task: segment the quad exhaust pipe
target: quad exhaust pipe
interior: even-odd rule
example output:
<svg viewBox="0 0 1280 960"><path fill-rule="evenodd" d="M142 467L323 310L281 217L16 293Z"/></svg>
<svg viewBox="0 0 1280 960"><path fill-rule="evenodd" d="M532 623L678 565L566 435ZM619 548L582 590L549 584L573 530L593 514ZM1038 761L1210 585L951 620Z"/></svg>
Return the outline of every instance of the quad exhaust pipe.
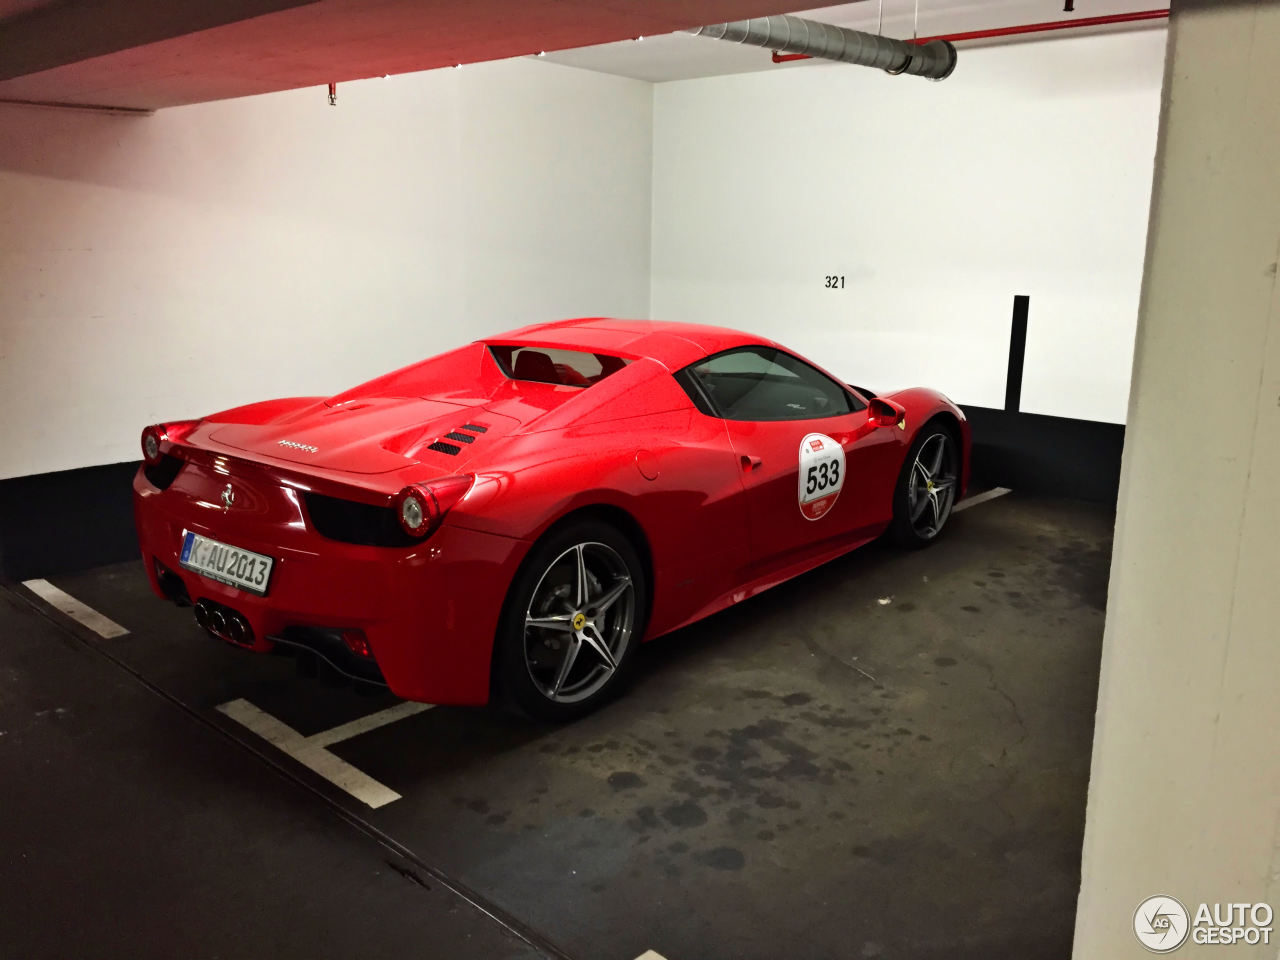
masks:
<svg viewBox="0 0 1280 960"><path fill-rule="evenodd" d="M253 630L246 618L237 612L208 600L201 600L195 604L194 611L195 620L200 627L216 637L241 646L251 646L254 638Z"/></svg>
<svg viewBox="0 0 1280 960"><path fill-rule="evenodd" d="M247 646L252 644L253 639L252 630L244 617L234 612L229 619L227 629L229 638L238 645Z"/></svg>

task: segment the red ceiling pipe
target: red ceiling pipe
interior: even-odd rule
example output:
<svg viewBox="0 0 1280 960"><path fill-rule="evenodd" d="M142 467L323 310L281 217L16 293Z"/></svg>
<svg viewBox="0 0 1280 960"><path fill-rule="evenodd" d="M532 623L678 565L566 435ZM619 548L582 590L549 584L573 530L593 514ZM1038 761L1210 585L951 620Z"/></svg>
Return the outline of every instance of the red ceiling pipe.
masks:
<svg viewBox="0 0 1280 960"><path fill-rule="evenodd" d="M1092 17L1027 24L935 36L917 38L906 42L922 45L937 40L946 40L954 43L959 42L1063 30L1146 21L1168 18L1169 9L1152 10L1104 15ZM774 52L772 58L774 63L782 63L810 58L803 54L781 54Z"/></svg>

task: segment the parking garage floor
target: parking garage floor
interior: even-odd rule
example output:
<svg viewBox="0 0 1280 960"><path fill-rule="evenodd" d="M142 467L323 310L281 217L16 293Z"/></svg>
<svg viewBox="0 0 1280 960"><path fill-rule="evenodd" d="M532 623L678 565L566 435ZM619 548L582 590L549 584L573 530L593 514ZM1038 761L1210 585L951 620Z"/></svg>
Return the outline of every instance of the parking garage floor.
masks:
<svg viewBox="0 0 1280 960"><path fill-rule="evenodd" d="M1099 506L1012 494L955 514L944 540L919 553L873 545L645 648L634 687L625 697L570 727L542 727L483 710L402 707L394 698L299 674L291 658L249 655L207 638L184 611L153 598L138 562L52 578L52 585L128 631L109 639L64 615L21 585L0 591L0 895L0 940L8 956L35 957L560 957L631 960L649 951L669 960L737 958L1059 958L1070 954L1113 517Z"/></svg>

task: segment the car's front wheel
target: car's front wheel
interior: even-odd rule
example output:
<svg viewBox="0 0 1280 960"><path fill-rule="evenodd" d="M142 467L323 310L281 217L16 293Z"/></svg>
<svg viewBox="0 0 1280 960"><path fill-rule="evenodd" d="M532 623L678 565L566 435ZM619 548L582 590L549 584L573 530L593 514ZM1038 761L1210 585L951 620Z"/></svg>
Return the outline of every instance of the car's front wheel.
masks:
<svg viewBox="0 0 1280 960"><path fill-rule="evenodd" d="M567 721L588 712L621 687L642 635L647 604L647 584L643 564L629 540L616 529L597 520L575 521L551 533L535 546L512 583L505 605L495 648L497 692L508 704L542 720Z"/></svg>
<svg viewBox="0 0 1280 960"><path fill-rule="evenodd" d="M954 507L959 475L959 452L954 436L944 427L934 424L925 427L915 439L904 462L895 491L891 532L896 542L909 547L921 547L933 542L941 533Z"/></svg>

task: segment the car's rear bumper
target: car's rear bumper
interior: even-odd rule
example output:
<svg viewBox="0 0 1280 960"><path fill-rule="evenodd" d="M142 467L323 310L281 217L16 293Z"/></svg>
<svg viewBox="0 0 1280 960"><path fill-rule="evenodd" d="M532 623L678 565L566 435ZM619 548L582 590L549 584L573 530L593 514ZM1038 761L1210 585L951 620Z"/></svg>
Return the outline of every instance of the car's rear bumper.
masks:
<svg viewBox="0 0 1280 960"><path fill-rule="evenodd" d="M273 638L306 629L362 629L384 681L397 696L431 703L482 704L488 700L493 642L506 589L527 549L527 542L445 525L418 546L395 548L356 545L324 538L310 528L301 506L293 518L279 516L279 511L223 510L207 492L195 489L210 478L189 477L162 491L151 484L140 469L134 481L135 516L143 559L154 591L160 596L175 600L175 576L192 602L206 599L243 615L253 630L252 650L270 650ZM183 568L178 560L185 530L272 557L275 562L266 596L256 596Z"/></svg>

